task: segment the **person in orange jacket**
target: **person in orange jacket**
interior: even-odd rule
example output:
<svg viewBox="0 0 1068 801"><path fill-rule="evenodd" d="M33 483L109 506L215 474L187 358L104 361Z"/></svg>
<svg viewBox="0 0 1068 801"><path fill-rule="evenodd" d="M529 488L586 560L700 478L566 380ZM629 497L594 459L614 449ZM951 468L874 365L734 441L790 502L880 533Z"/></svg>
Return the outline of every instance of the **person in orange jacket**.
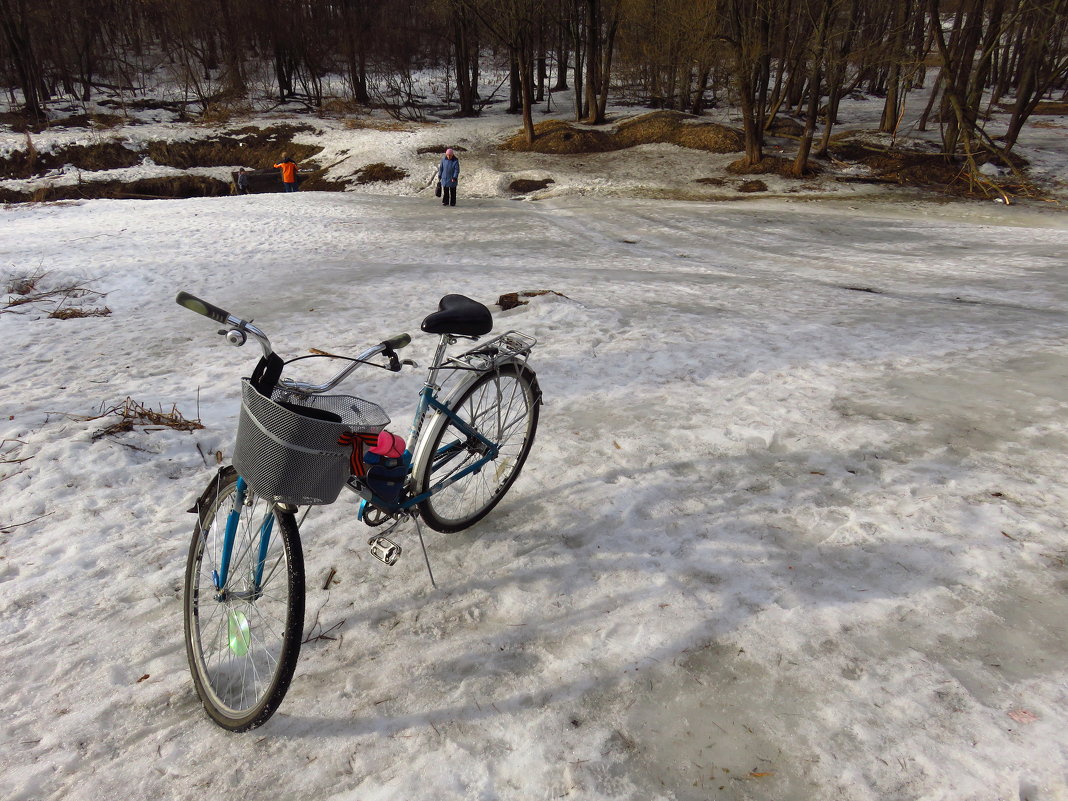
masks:
<svg viewBox="0 0 1068 801"><path fill-rule="evenodd" d="M297 191L297 183L296 179L297 167L296 163L283 152L281 162L273 165L276 168L281 170L281 174L284 192L293 192Z"/></svg>

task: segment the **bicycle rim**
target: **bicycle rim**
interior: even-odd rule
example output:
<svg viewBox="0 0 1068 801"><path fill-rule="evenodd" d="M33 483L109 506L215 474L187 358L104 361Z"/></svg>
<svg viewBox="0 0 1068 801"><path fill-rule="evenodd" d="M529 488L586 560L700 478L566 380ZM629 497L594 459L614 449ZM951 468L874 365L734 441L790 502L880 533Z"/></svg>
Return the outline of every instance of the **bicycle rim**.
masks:
<svg viewBox="0 0 1068 801"><path fill-rule="evenodd" d="M454 405L453 409L460 418L490 441L498 445L498 456L478 471L459 478L455 478L482 457L478 442L462 433L449 419L443 417L432 431L433 443L422 471L420 486L424 491L447 481L454 481L419 505L421 515L428 525L439 531L450 532L466 528L481 519L500 501L520 472L534 439L538 418L539 391L532 372L516 365L508 365L500 370L481 376Z"/></svg>
<svg viewBox="0 0 1068 801"><path fill-rule="evenodd" d="M274 713L288 689L299 653L304 607L303 562L297 527L292 514L281 510L248 492L243 503L239 503L236 472L230 469L217 476L214 488L205 494L187 565L185 596L186 650L197 691L209 715L222 727L239 732L261 725ZM227 520L235 510L237 526L225 583L217 588Z"/></svg>

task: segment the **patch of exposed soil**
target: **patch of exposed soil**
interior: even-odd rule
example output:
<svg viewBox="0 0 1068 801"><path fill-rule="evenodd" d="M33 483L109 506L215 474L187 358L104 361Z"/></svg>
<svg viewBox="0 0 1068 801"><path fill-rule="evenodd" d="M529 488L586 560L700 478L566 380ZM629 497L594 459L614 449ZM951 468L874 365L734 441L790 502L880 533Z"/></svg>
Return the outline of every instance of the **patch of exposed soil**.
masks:
<svg viewBox="0 0 1068 801"><path fill-rule="evenodd" d="M133 125L144 124L140 121L119 115L99 113L87 114L82 113L63 118L52 120L47 127L52 128L62 127L67 128L79 127L86 128L110 129L123 125Z"/></svg>
<svg viewBox="0 0 1068 801"><path fill-rule="evenodd" d="M300 189L308 191L344 192L350 185L344 181L330 181L322 177L322 173L316 172L309 176L305 181L301 182L298 174L298 182Z"/></svg>
<svg viewBox="0 0 1068 801"><path fill-rule="evenodd" d="M947 158L940 153L910 149L902 147L890 149L846 135L833 141L829 147L829 154L835 161L866 165L872 174L866 177L852 177L840 179L855 182L886 183L916 187L964 196L984 195L988 194L977 181L970 177L963 161L956 158ZM1026 165L1025 160L1013 158L1014 163L1018 168Z"/></svg>
<svg viewBox="0 0 1068 801"><path fill-rule="evenodd" d="M552 178L540 180L526 179L519 179L512 181L507 188L512 192L520 194L526 194L544 189L549 185L555 183Z"/></svg>
<svg viewBox="0 0 1068 801"><path fill-rule="evenodd" d="M93 145L74 145L49 152L40 152L31 146L26 150L14 152L5 158L0 158L0 178L28 178L41 175L68 164L72 164L86 171L93 171L129 167L140 163L144 156L126 147L121 143L112 141Z"/></svg>
<svg viewBox="0 0 1068 801"><path fill-rule="evenodd" d="M741 132L713 123L700 121L698 117L673 111L656 111L622 122L613 130L581 126L560 120L550 120L534 125L535 141L527 144L525 133L520 133L502 143L502 148L518 152L534 152L550 154L573 154L607 152L628 148L643 144L667 143L689 148L718 153L736 152L744 147Z"/></svg>
<svg viewBox="0 0 1068 801"><path fill-rule="evenodd" d="M553 290L532 290L528 291L508 293L500 295L496 305L503 310L509 310L529 303L529 299L546 295L553 295L559 297L567 298L568 296Z"/></svg>
<svg viewBox="0 0 1068 801"><path fill-rule="evenodd" d="M39 152L31 146L0 160L0 178L28 178L41 175L69 164L86 171L98 171L136 166L147 156L157 164L181 169L241 165L255 169L270 168L286 153L298 163L307 161L322 151L322 147L292 142L298 133L315 130L310 126L280 125L265 129L247 127L203 139L181 142L153 142L142 152L117 141L102 142L95 145L74 145L47 152Z"/></svg>
<svg viewBox="0 0 1068 801"><path fill-rule="evenodd" d="M791 172L793 161L775 156L765 156L759 163L752 165L748 164L744 158L731 163L726 168L729 173L737 175L765 175L769 174L792 177ZM811 161L805 175L813 175L818 173L819 169Z"/></svg>
<svg viewBox="0 0 1068 801"><path fill-rule="evenodd" d="M408 177L408 172L401 168L381 163L374 163L363 166L356 174L355 183L360 184L365 184L379 182L394 182L402 179Z"/></svg>
<svg viewBox="0 0 1068 801"><path fill-rule="evenodd" d="M767 129L767 133L773 136L797 138L803 134L804 130L804 126L795 120L787 117L777 116L774 120L770 128Z"/></svg>
<svg viewBox="0 0 1068 801"><path fill-rule="evenodd" d="M184 169L195 167L208 167L242 165L256 169L270 168L279 161L284 153L299 164L322 152L323 147L296 143L292 139L299 133L315 130L310 126L279 125L264 129L253 127L247 127L204 139L185 142L151 142L146 153L158 164Z"/></svg>
<svg viewBox="0 0 1068 801"><path fill-rule="evenodd" d="M1034 115L1052 115L1057 116L1068 115L1068 102L1039 102L1032 113Z"/></svg>
<svg viewBox="0 0 1068 801"><path fill-rule="evenodd" d="M420 147L416 150L417 155L434 154L442 155L443 156L446 150L451 147L457 153L467 152L467 149L461 146L441 144L442 145L433 145Z"/></svg>
<svg viewBox="0 0 1068 801"><path fill-rule="evenodd" d="M64 200L78 200L102 198L123 199L170 199L230 195L230 186L227 182L201 176L184 175L171 177L144 179L132 182L108 181L97 181L40 188L32 192L21 193L0 188L0 201L7 203L34 202L46 202Z"/></svg>

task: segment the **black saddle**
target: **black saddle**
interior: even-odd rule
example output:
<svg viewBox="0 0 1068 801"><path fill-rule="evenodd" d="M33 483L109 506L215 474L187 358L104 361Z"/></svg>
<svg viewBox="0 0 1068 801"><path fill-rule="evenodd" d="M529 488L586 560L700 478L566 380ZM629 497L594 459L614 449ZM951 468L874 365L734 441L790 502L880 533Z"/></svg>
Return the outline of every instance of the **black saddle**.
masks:
<svg viewBox="0 0 1068 801"><path fill-rule="evenodd" d="M439 301L439 310L426 317L421 325L421 331L432 334L446 334L475 337L481 336L489 332L493 325L492 317L488 308L479 302L459 294L448 294Z"/></svg>

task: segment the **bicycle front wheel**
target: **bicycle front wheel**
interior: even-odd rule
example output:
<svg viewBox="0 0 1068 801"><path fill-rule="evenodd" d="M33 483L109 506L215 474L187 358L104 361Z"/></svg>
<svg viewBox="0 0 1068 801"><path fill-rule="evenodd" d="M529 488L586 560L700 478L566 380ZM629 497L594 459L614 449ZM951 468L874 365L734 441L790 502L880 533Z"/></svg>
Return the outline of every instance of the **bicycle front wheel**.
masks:
<svg viewBox="0 0 1068 801"><path fill-rule="evenodd" d="M475 472L460 475L483 457L484 445L474 437L469 437L447 416L439 415L427 433L431 443L423 464L417 467L420 472L419 489L425 491L446 484L419 505L421 516L432 529L447 533L463 529L482 519L503 497L518 476L533 443L538 421L540 392L533 372L519 364L508 364L495 371L483 374L452 405L452 411L466 424L498 447L498 455Z"/></svg>
<svg viewBox="0 0 1068 801"><path fill-rule="evenodd" d="M254 495L231 467L226 467L213 481L198 503L198 520L188 554L184 598L185 636L187 655L196 690L209 716L221 727L233 731L245 731L263 724L278 708L291 682L300 649L304 615L304 565L297 524L292 513Z"/></svg>

